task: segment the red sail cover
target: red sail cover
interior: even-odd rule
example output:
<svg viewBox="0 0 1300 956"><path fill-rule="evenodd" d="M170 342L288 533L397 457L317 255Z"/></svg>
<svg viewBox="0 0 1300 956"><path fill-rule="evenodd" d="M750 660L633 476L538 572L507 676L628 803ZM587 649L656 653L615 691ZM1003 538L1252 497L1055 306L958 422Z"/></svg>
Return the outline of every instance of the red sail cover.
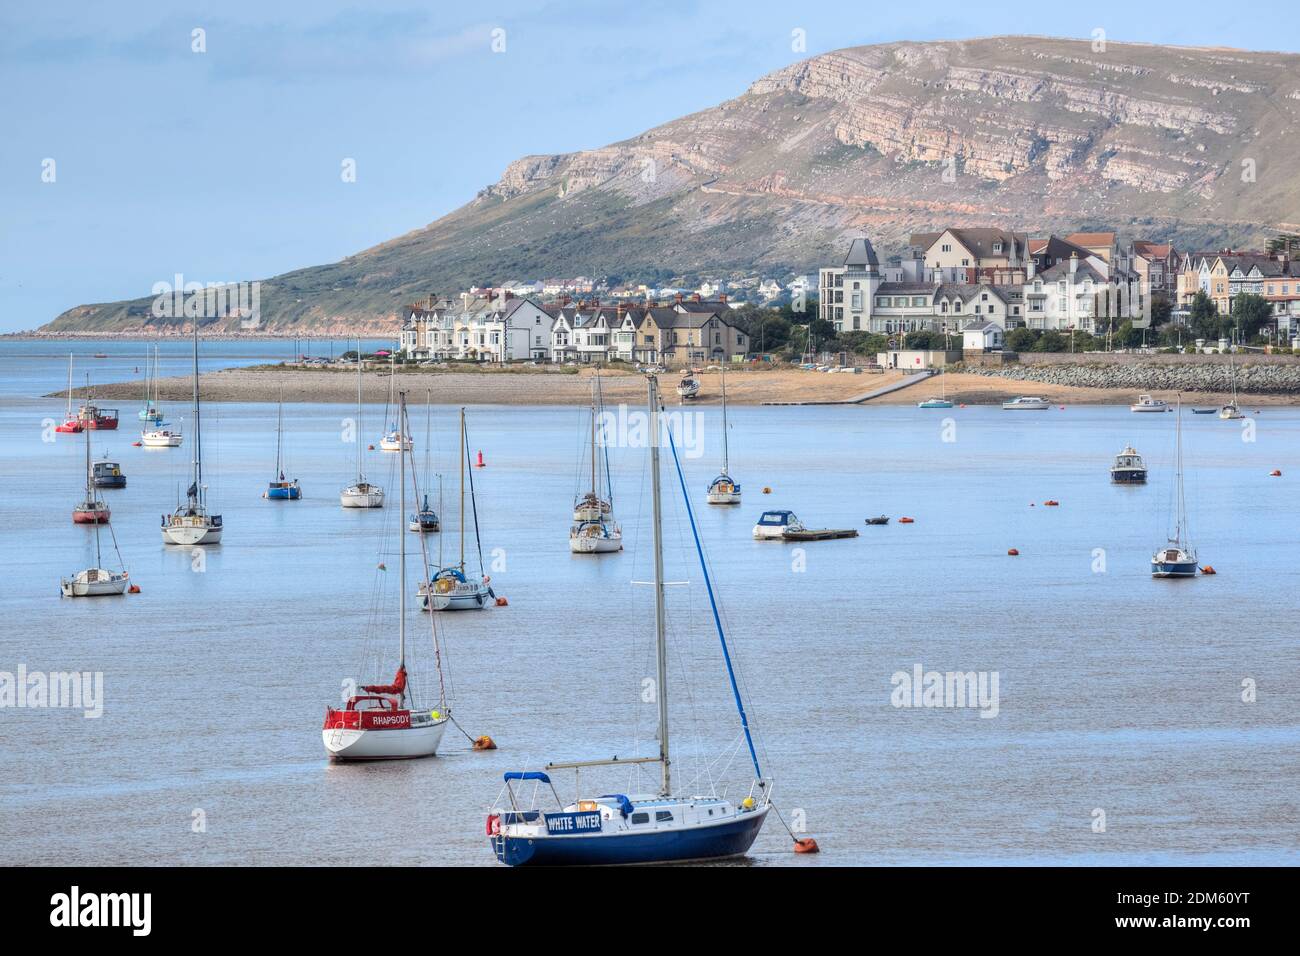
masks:
<svg viewBox="0 0 1300 956"><path fill-rule="evenodd" d="M402 694L406 686L406 682L407 674L404 666L401 666L396 673L393 684L387 685L366 685L362 687L363 692L375 694Z"/></svg>

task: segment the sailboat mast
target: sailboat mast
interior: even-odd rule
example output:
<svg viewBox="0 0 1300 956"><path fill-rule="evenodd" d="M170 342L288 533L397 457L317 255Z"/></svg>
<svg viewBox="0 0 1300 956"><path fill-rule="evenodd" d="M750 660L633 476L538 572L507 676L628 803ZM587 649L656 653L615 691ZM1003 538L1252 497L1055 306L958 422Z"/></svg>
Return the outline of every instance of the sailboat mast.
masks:
<svg viewBox="0 0 1300 956"><path fill-rule="evenodd" d="M93 506L94 502L93 491L90 444L90 428L83 429L85 436L85 468L86 490L86 500Z"/></svg>
<svg viewBox="0 0 1300 956"><path fill-rule="evenodd" d="M464 570L465 561L464 557L465 543L465 475L467 451L466 444L465 410L461 406L460 413L460 509L459 531L459 567Z"/></svg>
<svg viewBox="0 0 1300 956"><path fill-rule="evenodd" d="M279 401L277 413L277 440L275 472L277 481L282 472L282 423L283 389L281 385L279 396Z"/></svg>
<svg viewBox="0 0 1300 956"><path fill-rule="evenodd" d="M73 366L73 354L71 351L69 354L68 379L66 420L70 420L72 416L72 388Z"/></svg>
<svg viewBox="0 0 1300 956"><path fill-rule="evenodd" d="M1177 542L1180 546L1184 544L1184 535L1186 520L1186 508L1184 488L1182 439L1181 434L1181 393L1179 393L1176 405L1176 474L1177 512L1175 533Z"/></svg>
<svg viewBox="0 0 1300 956"><path fill-rule="evenodd" d="M358 485L363 481L361 448L362 436L362 403L361 352L360 339L358 336L357 341L357 421L355 433Z"/></svg>
<svg viewBox="0 0 1300 956"><path fill-rule="evenodd" d="M406 553L403 517L406 513L405 477L406 471L406 450L399 445L399 508L397 526L400 543L399 550L399 667L405 668L406 624ZM405 428L405 392L400 392L399 397L398 422L399 429Z"/></svg>
<svg viewBox="0 0 1300 956"><path fill-rule="evenodd" d="M722 470L723 474L729 474L729 459L727 419L726 391L725 388L725 357L724 363L721 367L722 416L723 436L723 465Z"/></svg>
<svg viewBox="0 0 1300 956"><path fill-rule="evenodd" d="M659 453L659 407L657 381L652 374L648 379L648 398L650 422L649 433L652 485L656 649L657 671L658 730L662 773L661 796L671 796L671 786L667 690L667 654L666 650L661 495Z"/></svg>
<svg viewBox="0 0 1300 956"><path fill-rule="evenodd" d="M196 316L193 326L193 385L192 389L193 405L193 414L195 434L193 467L194 481L197 501L201 502L203 498L201 455L201 430L199 400L198 321Z"/></svg>
<svg viewBox="0 0 1300 956"><path fill-rule="evenodd" d="M591 413L591 487L593 496L599 499L597 480L596 451L596 380L593 378Z"/></svg>

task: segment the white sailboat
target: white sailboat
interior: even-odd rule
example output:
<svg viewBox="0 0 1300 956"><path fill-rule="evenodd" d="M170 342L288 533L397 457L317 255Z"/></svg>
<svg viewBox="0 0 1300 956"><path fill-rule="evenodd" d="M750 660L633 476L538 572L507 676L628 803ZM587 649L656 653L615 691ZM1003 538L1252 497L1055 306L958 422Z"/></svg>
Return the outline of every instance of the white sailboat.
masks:
<svg viewBox="0 0 1300 956"><path fill-rule="evenodd" d="M940 397L930 397L923 401L918 403L918 408L927 409L939 408L944 409L953 408L954 406L952 401L946 399L946 391L944 375L945 371L942 367L939 373L941 392Z"/></svg>
<svg viewBox="0 0 1300 956"><path fill-rule="evenodd" d="M158 388L158 349L155 345L152 360L152 372L150 362L151 356L146 352L145 383L145 403L138 413L139 420L157 427L165 424L163 415L158 406L157 392Z"/></svg>
<svg viewBox="0 0 1300 956"><path fill-rule="evenodd" d="M324 747L332 761L347 761L418 758L435 755L449 719L441 673L441 658L434 621L430 620L435 663L439 673L439 700L436 709L416 703L409 679L406 655L406 623L407 611L406 588L406 538L399 521L396 531L399 542L398 667L392 684L362 685L359 694L351 695L343 708L327 708L322 733ZM404 513L406 502L407 449L401 452L399 470L399 508ZM405 392L399 396L398 420L403 427L406 423ZM421 551L426 580L428 573L427 553L422 544Z"/></svg>
<svg viewBox="0 0 1300 956"><path fill-rule="evenodd" d="M622 550L622 530L614 519L612 509L613 497L609 479L608 448L597 438L597 424L600 419L603 404L600 389L600 378L598 373L593 377L590 416L590 490L575 499L574 510L575 519L569 534L570 552L576 554L591 554L614 553ZM597 451L598 444L602 451L598 459Z"/></svg>
<svg viewBox="0 0 1300 956"><path fill-rule="evenodd" d="M192 482L187 490L185 504L179 504L172 514L161 516L161 533L165 543L188 546L218 544L222 538L223 526L221 515L211 514L207 506L207 489L203 480L199 385L198 319L194 319L193 333L193 380L192 425L193 437Z"/></svg>
<svg viewBox="0 0 1300 956"><path fill-rule="evenodd" d="M403 437L401 430L395 423L385 432L380 441L380 450L387 452L393 452L413 449L413 438L408 434ZM395 354L390 354L390 392L388 406L394 406L395 383L396 377Z"/></svg>
<svg viewBox="0 0 1300 956"><path fill-rule="evenodd" d="M1197 553L1190 540L1184 485L1182 440L1181 435L1181 397L1175 409L1176 425L1175 483L1173 509L1175 513L1173 531L1165 545L1156 551L1151 560L1152 576L1160 578L1181 578L1194 577L1198 569Z"/></svg>
<svg viewBox="0 0 1300 956"><path fill-rule="evenodd" d="M500 861L509 865L608 865L658 863L743 856L754 842L770 809L770 781L763 777L720 618L679 462L678 477L717 628L743 734L755 775L749 794L737 802L713 793L691 795L673 790L668 697L670 687L665 628L665 579L658 436L660 405L656 382L652 376L648 379L655 598L654 625L657 670L658 754L547 764L542 771L511 771L504 774L503 804L489 814L486 827L490 847ZM555 770L573 770L576 775L597 767L657 765L660 771L658 792L635 795L612 793L582 795L568 803L560 799L550 776ZM530 783L548 787L555 798L555 811L545 811L535 806L522 806L514 785Z"/></svg>
<svg viewBox="0 0 1300 956"><path fill-rule="evenodd" d="M445 611L474 610L485 608L494 595L488 577L482 573L482 556L478 533L476 500L473 493L471 472L470 483L470 501L472 506L476 541L478 548L479 570L477 578L467 574L465 555L466 507L466 471L468 452L466 436L465 412L463 406L460 411L460 486L459 533L459 563L441 567L433 576L420 585L418 592L423 610Z"/></svg>
<svg viewBox="0 0 1300 956"><path fill-rule="evenodd" d="M1230 355L1230 369L1232 393L1232 400L1220 408L1218 417L1223 420L1237 420L1245 417L1238 405L1234 358Z"/></svg>
<svg viewBox="0 0 1300 956"><path fill-rule="evenodd" d="M357 480L341 492L340 498L342 508L381 508L384 504L384 489L367 481L362 466L362 363L360 338L357 342L357 419L353 433L357 446L356 456Z"/></svg>
<svg viewBox="0 0 1300 956"><path fill-rule="evenodd" d="M725 378L725 363L722 367L721 381L723 457L721 473L708 485L707 502L713 505L737 505L741 503L741 487L729 476L729 446Z"/></svg>

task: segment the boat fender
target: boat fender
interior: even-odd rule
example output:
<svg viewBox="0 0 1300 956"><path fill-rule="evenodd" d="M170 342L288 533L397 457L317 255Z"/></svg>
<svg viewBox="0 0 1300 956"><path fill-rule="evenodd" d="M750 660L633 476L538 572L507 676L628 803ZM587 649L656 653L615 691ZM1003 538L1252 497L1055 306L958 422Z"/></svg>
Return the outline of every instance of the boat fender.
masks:
<svg viewBox="0 0 1300 956"><path fill-rule="evenodd" d="M819 847L815 839L808 837L794 840L794 852L809 854L819 852Z"/></svg>
<svg viewBox="0 0 1300 956"><path fill-rule="evenodd" d="M755 802L752 797L747 796L741 803L742 808L746 811L752 811L755 806Z"/></svg>
<svg viewBox="0 0 1300 956"><path fill-rule="evenodd" d="M1206 575L1213 575L1217 573L1213 566L1207 565L1200 568L1201 574Z"/></svg>
<svg viewBox="0 0 1300 956"><path fill-rule="evenodd" d="M491 836L498 836L500 833L500 815L496 814L492 814L487 817L486 824L486 835Z"/></svg>
<svg viewBox="0 0 1300 956"><path fill-rule="evenodd" d="M491 737L487 735L483 735L473 740L472 749L475 751L481 751L496 750L497 746Z"/></svg>

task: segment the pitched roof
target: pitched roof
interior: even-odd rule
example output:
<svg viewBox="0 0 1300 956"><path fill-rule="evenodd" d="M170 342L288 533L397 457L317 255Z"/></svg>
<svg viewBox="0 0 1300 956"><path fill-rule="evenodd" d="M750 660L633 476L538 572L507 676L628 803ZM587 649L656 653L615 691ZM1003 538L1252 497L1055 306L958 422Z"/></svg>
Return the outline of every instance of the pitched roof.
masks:
<svg viewBox="0 0 1300 956"><path fill-rule="evenodd" d="M874 249L868 238L862 237L853 240L844 262L845 267L855 267L879 266L879 261Z"/></svg>
<svg viewBox="0 0 1300 956"><path fill-rule="evenodd" d="M1085 246L1112 246L1115 241L1116 234L1112 232L1077 232L1065 236L1066 241Z"/></svg>

